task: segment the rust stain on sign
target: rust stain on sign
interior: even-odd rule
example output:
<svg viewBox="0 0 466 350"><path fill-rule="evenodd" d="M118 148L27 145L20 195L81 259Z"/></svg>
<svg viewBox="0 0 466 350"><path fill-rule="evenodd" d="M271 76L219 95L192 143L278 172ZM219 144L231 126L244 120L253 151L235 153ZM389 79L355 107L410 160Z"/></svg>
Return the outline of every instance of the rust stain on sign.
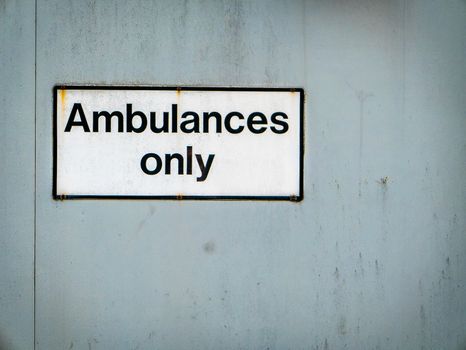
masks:
<svg viewBox="0 0 466 350"><path fill-rule="evenodd" d="M59 91L60 96L61 110L61 114L63 118L65 115L65 108L66 94L66 90L62 89L60 90Z"/></svg>

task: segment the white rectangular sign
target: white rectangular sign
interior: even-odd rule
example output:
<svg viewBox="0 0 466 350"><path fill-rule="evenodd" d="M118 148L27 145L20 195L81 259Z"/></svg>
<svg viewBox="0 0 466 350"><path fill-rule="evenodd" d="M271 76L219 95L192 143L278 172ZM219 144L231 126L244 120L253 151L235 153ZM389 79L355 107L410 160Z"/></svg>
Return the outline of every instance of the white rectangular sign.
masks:
<svg viewBox="0 0 466 350"><path fill-rule="evenodd" d="M225 199L277 199L300 201L303 195L303 115L304 93L303 89L267 88L132 87L114 86L56 86L54 90L54 199L79 198Z"/></svg>

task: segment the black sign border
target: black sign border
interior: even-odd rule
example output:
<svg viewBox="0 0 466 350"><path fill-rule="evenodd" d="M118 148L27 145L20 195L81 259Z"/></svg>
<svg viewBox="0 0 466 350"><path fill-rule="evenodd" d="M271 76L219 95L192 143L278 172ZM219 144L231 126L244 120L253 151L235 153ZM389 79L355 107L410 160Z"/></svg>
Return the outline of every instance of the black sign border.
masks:
<svg viewBox="0 0 466 350"><path fill-rule="evenodd" d="M286 201L299 202L303 200L304 196L304 155L305 151L304 128L304 110L305 94L303 88L241 87L223 87L177 86L169 86L105 85L72 85L60 84L53 87L53 176L52 195L54 200L77 199L100 199L157 200L249 200L272 201ZM178 195L176 196L156 195L73 195L57 194L57 139L58 135L57 124L57 103L58 91L63 89L68 90L151 90L158 91L162 90L179 91L238 91L295 92L300 94L300 153L299 176L299 194L296 196L251 196L195 195L188 196Z"/></svg>

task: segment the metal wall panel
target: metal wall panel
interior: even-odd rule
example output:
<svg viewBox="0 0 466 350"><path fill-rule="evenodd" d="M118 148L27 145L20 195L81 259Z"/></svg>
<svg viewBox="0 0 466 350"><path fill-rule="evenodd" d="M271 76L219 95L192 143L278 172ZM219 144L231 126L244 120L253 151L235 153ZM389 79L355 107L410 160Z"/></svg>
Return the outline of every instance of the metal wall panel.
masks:
<svg viewBox="0 0 466 350"><path fill-rule="evenodd" d="M320 325L327 324L326 332L319 331L333 348L435 349L464 349L466 345L466 296L465 181L463 177L466 173L465 152L466 111L465 98L465 3L460 1L434 2L411 1L325 2L308 2L306 19L308 83L311 94L308 118L311 124L309 140L311 149L307 188L315 198L306 217L314 222L313 232L320 227L322 238L314 243L327 252L316 262L321 276L326 279L325 288L319 291L320 304L317 313Z"/></svg>
<svg viewBox="0 0 466 350"><path fill-rule="evenodd" d="M33 349L33 291L34 211L34 161L35 157L34 144L34 57L35 17L33 1L0 1L0 165L0 333L0 349Z"/></svg>
<svg viewBox="0 0 466 350"><path fill-rule="evenodd" d="M465 59L466 5L464 1L188 1L83 2L37 0L37 225L36 344L38 349L213 349L224 348L317 349L428 348L463 349L466 345L466 220L466 170ZM307 92L306 115L305 201L298 203L260 202L124 201L53 201L51 196L52 176L52 87L58 83L277 86L303 86Z"/></svg>
<svg viewBox="0 0 466 350"><path fill-rule="evenodd" d="M38 134L38 224L37 239L37 340L39 349L83 348L106 349L164 348L168 349L252 346L273 342L276 327L283 326L279 316L287 307L294 294L293 290L282 290L282 286L291 285L294 279L289 273L296 261L288 261L289 253L276 251L289 240L289 226L299 225L301 207L289 203L138 201L76 201L54 202L51 198L52 152L51 116L52 88L55 83L93 83L276 86L303 85L304 43L303 5L291 6L286 2L199 2L153 1L120 2L110 5L106 2L38 1ZM290 334L281 341L291 341Z"/></svg>

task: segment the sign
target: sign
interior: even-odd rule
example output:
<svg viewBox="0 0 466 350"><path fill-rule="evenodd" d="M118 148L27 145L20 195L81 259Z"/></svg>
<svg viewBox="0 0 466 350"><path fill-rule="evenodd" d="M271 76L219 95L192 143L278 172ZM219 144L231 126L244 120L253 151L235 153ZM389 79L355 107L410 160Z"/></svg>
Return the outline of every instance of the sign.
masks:
<svg viewBox="0 0 466 350"><path fill-rule="evenodd" d="M304 93L303 89L273 88L233 88L102 86L55 86L54 91L54 183L53 194L55 199L96 198L207 199L267 199L300 201L303 196L303 116Z"/></svg>

